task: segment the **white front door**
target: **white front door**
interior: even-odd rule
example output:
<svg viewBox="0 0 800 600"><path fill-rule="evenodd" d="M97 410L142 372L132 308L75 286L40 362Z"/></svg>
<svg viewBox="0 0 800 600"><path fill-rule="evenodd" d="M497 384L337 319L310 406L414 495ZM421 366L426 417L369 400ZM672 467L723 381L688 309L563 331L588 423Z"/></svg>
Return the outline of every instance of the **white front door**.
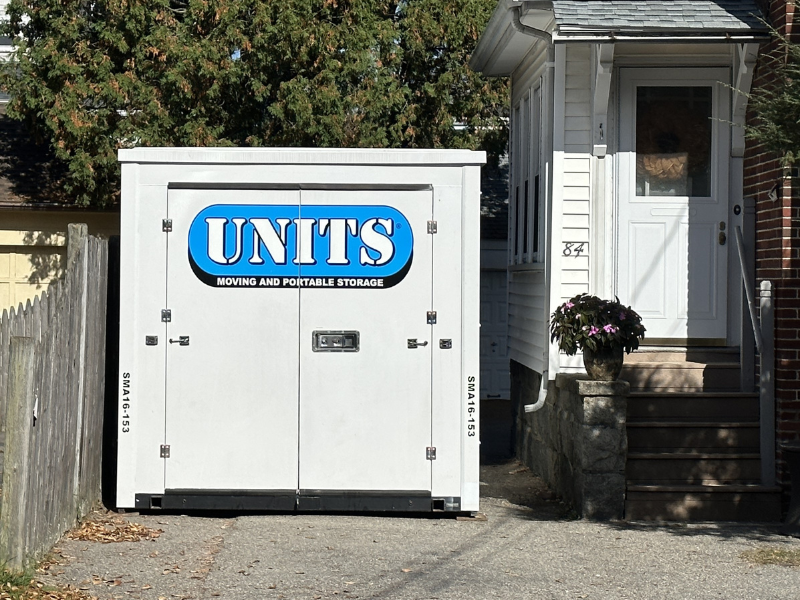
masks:
<svg viewBox="0 0 800 600"><path fill-rule="evenodd" d="M723 345L726 340L727 241L729 139L729 72L725 69L630 69L620 71L620 96L618 172L617 295L642 315L647 331L646 342L658 344Z"/></svg>

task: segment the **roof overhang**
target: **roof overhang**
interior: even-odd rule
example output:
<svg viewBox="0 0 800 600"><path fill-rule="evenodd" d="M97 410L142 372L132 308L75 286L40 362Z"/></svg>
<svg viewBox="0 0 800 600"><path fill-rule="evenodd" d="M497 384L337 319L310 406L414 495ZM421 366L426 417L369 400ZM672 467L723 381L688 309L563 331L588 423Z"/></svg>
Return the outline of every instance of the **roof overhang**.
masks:
<svg viewBox="0 0 800 600"><path fill-rule="evenodd" d="M499 0L497 5L488 23L470 60L470 67L488 76L509 76L526 55L538 44L545 44L543 38L533 36L520 30L516 24L514 16L516 12L523 27L539 31L549 37L555 26L552 2L526 2L510 0Z"/></svg>
<svg viewBox="0 0 800 600"><path fill-rule="evenodd" d="M553 35L553 43L578 42L610 43L617 42L668 43L739 43L762 42L769 40L769 34L758 32L744 32L714 31L704 30L699 32L689 30L685 31L675 30L666 31L653 29L653 30L628 31L624 30L566 30L559 28L558 32Z"/></svg>
<svg viewBox="0 0 800 600"><path fill-rule="evenodd" d="M688 28L615 28L601 29L571 26L557 23L551 2L540 2L500 0L470 60L471 67L487 76L509 76L537 44L545 44L545 36L553 44L576 42L605 43L621 42L694 44L699 43L735 44L760 43L769 40L769 32L745 29L732 30ZM532 35L532 30L540 32L542 36Z"/></svg>

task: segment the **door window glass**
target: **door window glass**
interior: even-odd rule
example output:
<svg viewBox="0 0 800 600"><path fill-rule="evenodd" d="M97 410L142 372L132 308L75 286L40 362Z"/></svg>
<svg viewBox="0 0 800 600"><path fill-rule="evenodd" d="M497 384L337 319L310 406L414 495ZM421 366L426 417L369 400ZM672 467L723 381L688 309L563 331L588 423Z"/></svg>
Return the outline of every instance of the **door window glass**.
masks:
<svg viewBox="0 0 800 600"><path fill-rule="evenodd" d="M712 91L711 86L683 87L639 86L637 90L636 117L636 196L682 196L711 197Z"/></svg>

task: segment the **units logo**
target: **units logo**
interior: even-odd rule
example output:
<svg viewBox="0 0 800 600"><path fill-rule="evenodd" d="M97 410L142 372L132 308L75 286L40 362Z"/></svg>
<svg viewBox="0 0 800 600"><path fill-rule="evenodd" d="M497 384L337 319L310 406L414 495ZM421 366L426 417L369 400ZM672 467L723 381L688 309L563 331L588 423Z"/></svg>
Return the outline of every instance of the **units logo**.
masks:
<svg viewBox="0 0 800 600"><path fill-rule="evenodd" d="M406 217L393 207L374 205L302 205L219 205L210 206L199 212L190 225L188 240L189 261L197 277L211 287L264 287L385 288L398 284L410 270L413 253L413 232Z"/></svg>

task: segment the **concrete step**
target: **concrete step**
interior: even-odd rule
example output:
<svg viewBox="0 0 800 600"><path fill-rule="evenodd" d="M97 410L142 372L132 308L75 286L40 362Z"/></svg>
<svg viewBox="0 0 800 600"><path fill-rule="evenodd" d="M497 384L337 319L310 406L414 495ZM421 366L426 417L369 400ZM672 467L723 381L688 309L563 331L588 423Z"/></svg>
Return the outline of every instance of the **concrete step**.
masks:
<svg viewBox="0 0 800 600"><path fill-rule="evenodd" d="M710 347L688 348L656 347L640 346L637 350L625 356L625 363L653 362L658 363L674 362L713 363L739 363L740 356L738 347Z"/></svg>
<svg viewBox="0 0 800 600"><path fill-rule="evenodd" d="M691 421L750 422L757 423L759 418L759 401L757 393L733 392L632 392L628 398L627 409L628 422L647 421Z"/></svg>
<svg viewBox="0 0 800 600"><path fill-rule="evenodd" d="M661 362L646 361L636 362L625 361L620 378L630 383L632 391L658 391L669 392L690 391L694 392L711 391L740 391L740 366L738 362L691 362L687 361Z"/></svg>
<svg viewBox="0 0 800 600"><path fill-rule="evenodd" d="M781 507L781 499L780 488L755 485L695 485L691 486L649 485L628 485L625 506L625 518L629 520L706 521L730 521L775 522L780 521Z"/></svg>
<svg viewBox="0 0 800 600"><path fill-rule="evenodd" d="M645 422L627 422L628 452L639 453L663 453L667 452L690 453L758 453L760 449L759 424L752 422L731 422L709 421L686 422L680 421L649 421Z"/></svg>
<svg viewBox="0 0 800 600"><path fill-rule="evenodd" d="M657 453L629 452L627 458L626 477L630 484L673 485L754 484L760 482L760 458L758 453L681 453L673 452Z"/></svg>

